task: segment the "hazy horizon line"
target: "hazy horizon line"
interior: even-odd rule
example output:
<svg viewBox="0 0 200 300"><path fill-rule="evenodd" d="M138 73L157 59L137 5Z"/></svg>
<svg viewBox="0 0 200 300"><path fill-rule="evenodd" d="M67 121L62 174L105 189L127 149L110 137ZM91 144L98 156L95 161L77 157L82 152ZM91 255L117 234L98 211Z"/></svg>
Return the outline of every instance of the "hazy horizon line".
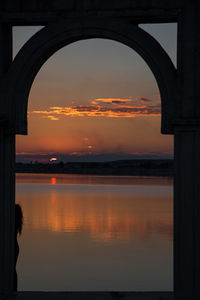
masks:
<svg viewBox="0 0 200 300"><path fill-rule="evenodd" d="M27 153L21 152L23 153L16 153L16 162L32 162L36 161L41 162L50 162L54 161L61 162L61 161L66 162L102 162L120 160L143 159L173 159L173 154L169 153L150 152L148 153L136 153L132 154L126 153L112 153L96 154L92 153L84 154L72 154L50 153Z"/></svg>

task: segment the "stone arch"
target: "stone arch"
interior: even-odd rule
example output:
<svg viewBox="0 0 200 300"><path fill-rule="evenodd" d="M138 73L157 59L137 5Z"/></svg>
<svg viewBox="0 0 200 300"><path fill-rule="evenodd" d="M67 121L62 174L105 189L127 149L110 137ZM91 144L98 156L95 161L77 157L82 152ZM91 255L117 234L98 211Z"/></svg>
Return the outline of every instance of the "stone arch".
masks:
<svg viewBox="0 0 200 300"><path fill-rule="evenodd" d="M172 133L173 129L173 122L176 110L176 70L169 57L157 41L150 35L136 25L123 20L110 20L105 18L104 21L92 18L85 18L76 20L72 19L50 24L45 27L35 34L22 48L17 55L6 75L1 87L0 91L3 96L1 105L4 109L4 118L6 118L12 131L18 134L27 134L27 110L28 98L31 87L35 77L39 70L49 57L62 47L79 40L95 38L104 38L117 41L128 46L137 52L146 62L152 71L157 81L161 96L162 120L162 124L161 129L162 133Z"/></svg>

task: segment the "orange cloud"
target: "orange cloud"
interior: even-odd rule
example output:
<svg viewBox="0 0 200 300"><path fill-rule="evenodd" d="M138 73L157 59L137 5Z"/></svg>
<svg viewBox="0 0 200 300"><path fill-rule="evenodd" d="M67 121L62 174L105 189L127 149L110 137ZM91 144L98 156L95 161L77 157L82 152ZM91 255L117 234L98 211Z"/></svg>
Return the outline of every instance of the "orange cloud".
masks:
<svg viewBox="0 0 200 300"><path fill-rule="evenodd" d="M152 101L152 100L145 98L141 97L143 98L140 98L140 101L143 103L148 103Z"/></svg>
<svg viewBox="0 0 200 300"><path fill-rule="evenodd" d="M139 99L135 98L98 98L96 99L91 102L93 104L104 103L119 104L127 103L129 102L136 101Z"/></svg>
<svg viewBox="0 0 200 300"><path fill-rule="evenodd" d="M112 118L117 117L129 118L139 116L160 116L160 104L149 105L150 99L142 98L132 98L128 99L120 98L107 98L103 99L99 97L98 99L92 100L91 104L85 105L74 105L66 107L57 106L55 107L51 107L46 111L32 111L31 114L35 114L46 115L43 117L53 120L58 120L59 116L82 117L86 116L91 117L108 117Z"/></svg>
<svg viewBox="0 0 200 300"><path fill-rule="evenodd" d="M47 115L49 116L44 116L44 119L46 117L47 118L54 121L59 120L59 118L51 115Z"/></svg>

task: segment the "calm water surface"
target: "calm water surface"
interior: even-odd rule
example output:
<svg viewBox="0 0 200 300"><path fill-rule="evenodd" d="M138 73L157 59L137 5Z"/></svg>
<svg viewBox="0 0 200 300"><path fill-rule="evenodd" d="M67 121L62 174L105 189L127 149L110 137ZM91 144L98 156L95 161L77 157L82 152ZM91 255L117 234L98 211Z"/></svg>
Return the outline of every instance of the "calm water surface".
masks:
<svg viewBox="0 0 200 300"><path fill-rule="evenodd" d="M24 215L24 226L22 235L19 239L20 253L18 264L19 290L58 291L131 291L172 290L173 256L172 246L173 240L173 229L172 180L167 178L122 176L108 176L37 174L17 174L17 198L16 202L21 204Z"/></svg>

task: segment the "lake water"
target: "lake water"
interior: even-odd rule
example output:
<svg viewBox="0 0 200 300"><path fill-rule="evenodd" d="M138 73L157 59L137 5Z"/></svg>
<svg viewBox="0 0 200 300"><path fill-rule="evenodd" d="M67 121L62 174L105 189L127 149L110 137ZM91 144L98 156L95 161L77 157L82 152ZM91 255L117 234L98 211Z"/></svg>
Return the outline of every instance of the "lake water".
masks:
<svg viewBox="0 0 200 300"><path fill-rule="evenodd" d="M172 180L168 178L150 177L74 175L62 174L16 174L16 202L21 204L24 216L24 225L22 235L19 239L20 251L17 269L18 270L19 290L56 291L169 291L173 289L173 191Z"/></svg>

